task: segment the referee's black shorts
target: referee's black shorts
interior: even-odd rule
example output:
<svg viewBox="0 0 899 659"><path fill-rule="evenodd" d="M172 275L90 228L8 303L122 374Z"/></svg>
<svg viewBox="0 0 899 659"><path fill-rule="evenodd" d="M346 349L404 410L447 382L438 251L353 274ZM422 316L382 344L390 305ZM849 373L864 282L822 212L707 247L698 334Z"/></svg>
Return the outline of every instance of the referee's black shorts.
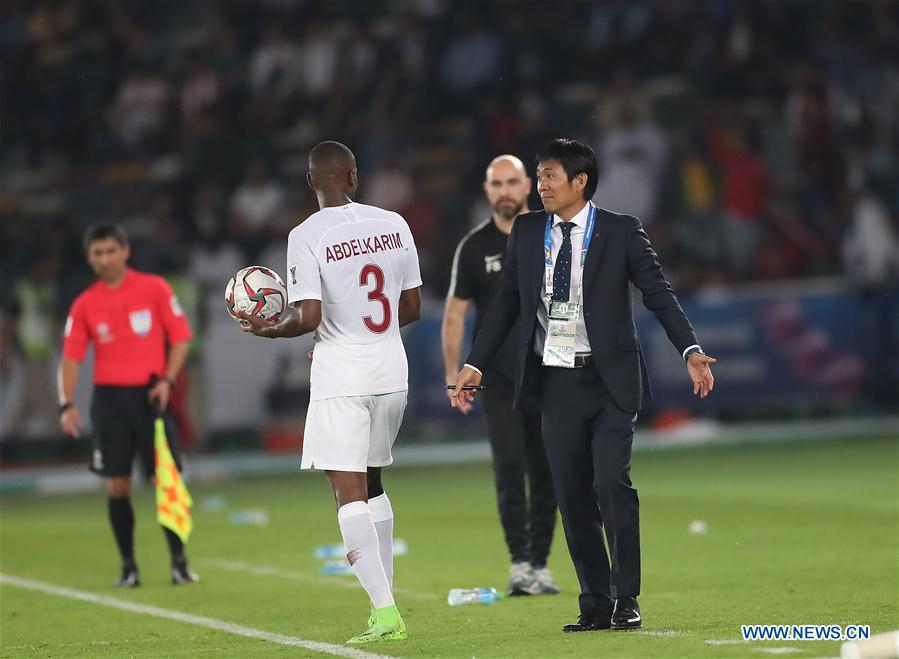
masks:
<svg viewBox="0 0 899 659"><path fill-rule="evenodd" d="M90 412L93 428L93 442L90 469L100 475L108 477L130 476L135 455L140 457L144 474L148 480L155 474L154 432L156 416L148 399L149 386L95 386ZM163 415L169 447L177 466L181 470L180 449L175 426L167 412Z"/></svg>

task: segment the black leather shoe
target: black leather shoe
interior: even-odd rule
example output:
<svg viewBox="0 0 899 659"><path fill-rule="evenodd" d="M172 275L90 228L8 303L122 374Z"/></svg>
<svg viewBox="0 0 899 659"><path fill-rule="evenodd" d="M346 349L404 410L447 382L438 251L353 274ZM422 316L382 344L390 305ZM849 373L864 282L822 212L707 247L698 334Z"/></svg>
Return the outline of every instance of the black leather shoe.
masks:
<svg viewBox="0 0 899 659"><path fill-rule="evenodd" d="M611 628L615 630L622 630L637 629L642 626L642 620L639 606L635 597L621 597L616 600L614 610L611 619Z"/></svg>
<svg viewBox="0 0 899 659"><path fill-rule="evenodd" d="M607 614L601 614L599 615L591 613L589 614L581 613L577 623L573 623L565 625L562 631L566 633L584 632L589 631L606 630L611 628L611 617Z"/></svg>

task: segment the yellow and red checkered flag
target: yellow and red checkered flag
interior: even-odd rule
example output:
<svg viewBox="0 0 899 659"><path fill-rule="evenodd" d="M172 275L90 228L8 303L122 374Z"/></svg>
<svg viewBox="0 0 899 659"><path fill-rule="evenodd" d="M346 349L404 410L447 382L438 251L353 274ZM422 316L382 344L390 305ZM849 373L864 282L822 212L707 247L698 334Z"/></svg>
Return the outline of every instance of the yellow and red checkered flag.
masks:
<svg viewBox="0 0 899 659"><path fill-rule="evenodd" d="M192 499L183 481L170 451L165 431L164 422L160 417L155 420L155 469L157 512L158 522L163 526L170 529L180 537L182 542L186 543L192 530L192 521L190 509L192 505Z"/></svg>

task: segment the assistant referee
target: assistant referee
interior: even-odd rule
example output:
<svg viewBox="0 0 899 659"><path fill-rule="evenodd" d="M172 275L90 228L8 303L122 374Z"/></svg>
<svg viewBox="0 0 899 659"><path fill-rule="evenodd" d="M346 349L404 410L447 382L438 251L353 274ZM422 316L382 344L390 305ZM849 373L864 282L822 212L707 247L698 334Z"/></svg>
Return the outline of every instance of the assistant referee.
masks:
<svg viewBox="0 0 899 659"><path fill-rule="evenodd" d="M134 554L134 514L130 499L132 465L136 453L140 456L145 476L150 480L154 474L154 423L157 409L167 410L173 384L187 357L191 332L188 322L171 288L163 278L127 268L130 250L126 232L120 224L98 222L87 229L84 238L86 256L98 280L75 299L66 322L62 358L58 372L61 426L68 436L79 437L83 422L73 400L79 370L90 342L94 348L94 393L90 411L93 430L92 470L106 479L109 519L122 560L121 575L113 585L130 589L141 584ZM183 584L200 580L188 567L183 544L175 532L163 527L172 559L172 583ZM168 442L177 465L181 466L177 439L171 419L165 414Z"/></svg>
<svg viewBox="0 0 899 659"><path fill-rule="evenodd" d="M505 538L512 560L508 590L509 595L555 594L559 591L546 564L556 522L556 499L542 438L540 413L535 399L525 399L513 410L513 384L516 370L514 338L510 338L501 348L484 378L485 389L483 398L492 455L498 507ZM487 168L483 187L492 212L492 217L465 236L457 248L442 326L442 342L447 384L454 384L458 373L466 312L473 300L476 312L475 332L479 329L491 301L499 289L507 241L516 217L525 207L532 186L522 163L516 156L500 155ZM463 413L469 412L467 406L459 406Z"/></svg>

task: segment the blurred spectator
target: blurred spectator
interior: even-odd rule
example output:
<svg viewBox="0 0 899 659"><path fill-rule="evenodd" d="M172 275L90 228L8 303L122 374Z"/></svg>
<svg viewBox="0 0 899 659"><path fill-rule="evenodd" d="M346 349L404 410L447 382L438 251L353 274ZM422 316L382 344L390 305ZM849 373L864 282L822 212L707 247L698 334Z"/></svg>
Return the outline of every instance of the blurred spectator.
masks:
<svg viewBox="0 0 899 659"><path fill-rule="evenodd" d="M241 252L232 242L227 241L220 232L204 234L192 247L188 259L187 273L199 288L199 295L201 299L201 326L205 327L216 319L224 319L224 290L230 276L247 265Z"/></svg>
<svg viewBox="0 0 899 659"><path fill-rule="evenodd" d="M677 209L679 220L674 228L674 240L678 253L682 253L690 260L708 267L721 262L722 254L723 234L712 165L697 139L689 139L679 155L673 178L675 187L673 203Z"/></svg>
<svg viewBox="0 0 899 659"><path fill-rule="evenodd" d="M650 119L646 105L629 94L619 103L612 101L614 108L611 123L603 133L597 148L600 170L597 189L594 199L599 206L613 211L638 216L645 225L650 225L656 214L656 207L668 143L661 129Z"/></svg>
<svg viewBox="0 0 899 659"><path fill-rule="evenodd" d="M364 190L364 203L390 210L396 211L411 202L414 192L412 177L396 158L389 158L383 162L382 166L369 178Z"/></svg>
<svg viewBox="0 0 899 659"><path fill-rule="evenodd" d="M344 46L340 54L338 83L346 89L353 98L364 97L376 84L379 73L378 66L378 51L377 46L368 28L357 24L344 43Z"/></svg>
<svg viewBox="0 0 899 659"><path fill-rule="evenodd" d="M811 231L824 237L827 244L833 247L827 256L830 260L837 256L837 247L843 231L842 218L847 209L842 204L846 189L847 160L846 154L832 123L832 110L827 88L821 80L813 79L804 84L800 92L794 99L795 123L794 127L796 159L801 175L801 185L800 195L803 205L802 218Z"/></svg>
<svg viewBox="0 0 899 659"><path fill-rule="evenodd" d="M17 408L11 412L3 432L27 436L45 437L56 432L56 411L53 394L53 357L58 337L56 316L58 260L54 254L47 254L35 259L28 270L14 282L14 295L17 312L16 333L17 345L23 364L23 381Z"/></svg>
<svg viewBox="0 0 899 659"><path fill-rule="evenodd" d="M437 255L435 245L441 233L440 224L440 216L437 208L425 192L424 182L420 175L413 183L412 197L396 208L397 212L401 214L407 222L414 237L419 257L422 279L426 286L433 285L442 273L437 273L441 262Z"/></svg>
<svg viewBox="0 0 899 659"><path fill-rule="evenodd" d="M393 27L394 33L392 40L398 53L404 75L410 82L417 83L425 76L427 64L426 37L422 28L418 25L415 16L409 12L403 12L396 17Z"/></svg>
<svg viewBox="0 0 899 659"><path fill-rule="evenodd" d="M238 44L234 29L222 17L218 17L214 34L208 57L209 64L220 79L222 88L222 96L226 97L243 83L242 77L245 69L244 61L245 57Z"/></svg>
<svg viewBox="0 0 899 659"><path fill-rule="evenodd" d="M324 96L331 88L337 68L338 60L338 41L334 29L318 21L314 21L307 28L304 37L300 61L304 91L311 97L316 98Z"/></svg>
<svg viewBox="0 0 899 659"><path fill-rule="evenodd" d="M876 197L868 192L860 195L853 208L851 224L843 242L843 260L847 272L861 288L878 288L899 279L899 236L886 206Z"/></svg>
<svg viewBox="0 0 899 659"><path fill-rule="evenodd" d="M896 297L899 286L899 231L886 206L871 193L863 193L855 202L851 224L843 245L843 257L846 270L859 289L859 346L865 360L865 387L868 400L880 403L893 410L899 397L899 302Z"/></svg>
<svg viewBox="0 0 899 659"><path fill-rule="evenodd" d="M151 72L148 66L142 63L136 63L131 73L120 86L111 109L110 120L115 133L123 145L129 150L136 151L159 136L164 127L170 96L169 84L161 77Z"/></svg>
<svg viewBox="0 0 899 659"><path fill-rule="evenodd" d="M27 23L27 33L34 47L36 62L43 66L52 66L68 61L74 48L72 37L78 26L78 4L60 0L47 0L37 4Z"/></svg>
<svg viewBox="0 0 899 659"><path fill-rule="evenodd" d="M216 72L203 62L199 54L192 54L187 61L185 73L180 92L180 102L182 119L187 122L194 120L200 113L215 106L219 102L221 91L221 83Z"/></svg>
<svg viewBox="0 0 899 659"><path fill-rule="evenodd" d="M226 235L225 220L227 216L226 200L222 189L213 179L204 179L198 186L191 202L192 224L198 235L202 238L215 235L225 239Z"/></svg>
<svg viewBox="0 0 899 659"><path fill-rule="evenodd" d="M186 239L188 223L184 222L174 198L167 194L160 194L152 202L150 215L132 217L127 223L134 248L134 252L130 262L134 268L170 276L183 270L186 264L188 243Z"/></svg>
<svg viewBox="0 0 899 659"><path fill-rule="evenodd" d="M270 26L264 32L262 41L251 57L248 74L248 80L251 91L256 95L271 94L277 97L287 97L298 89L302 81L302 70L303 64L301 51L286 38L281 28L277 26Z"/></svg>
<svg viewBox="0 0 899 659"><path fill-rule="evenodd" d="M441 64L441 78L452 91L466 91L494 81L498 78L501 48L495 33L487 30L485 26L471 10L461 12Z"/></svg>
<svg viewBox="0 0 899 659"><path fill-rule="evenodd" d="M764 237L763 214L769 193L770 183L766 166L749 148L746 135L738 131L725 132L711 127L707 132L709 149L722 171L723 181L724 237L724 264L729 271L738 275L745 275L750 271L756 251Z"/></svg>
<svg viewBox="0 0 899 659"><path fill-rule="evenodd" d="M245 178L232 195L229 203L231 227L233 234L248 257L255 255L265 244L269 234L277 222L281 220L285 202L283 187L270 176L262 159L254 158L247 167Z"/></svg>

